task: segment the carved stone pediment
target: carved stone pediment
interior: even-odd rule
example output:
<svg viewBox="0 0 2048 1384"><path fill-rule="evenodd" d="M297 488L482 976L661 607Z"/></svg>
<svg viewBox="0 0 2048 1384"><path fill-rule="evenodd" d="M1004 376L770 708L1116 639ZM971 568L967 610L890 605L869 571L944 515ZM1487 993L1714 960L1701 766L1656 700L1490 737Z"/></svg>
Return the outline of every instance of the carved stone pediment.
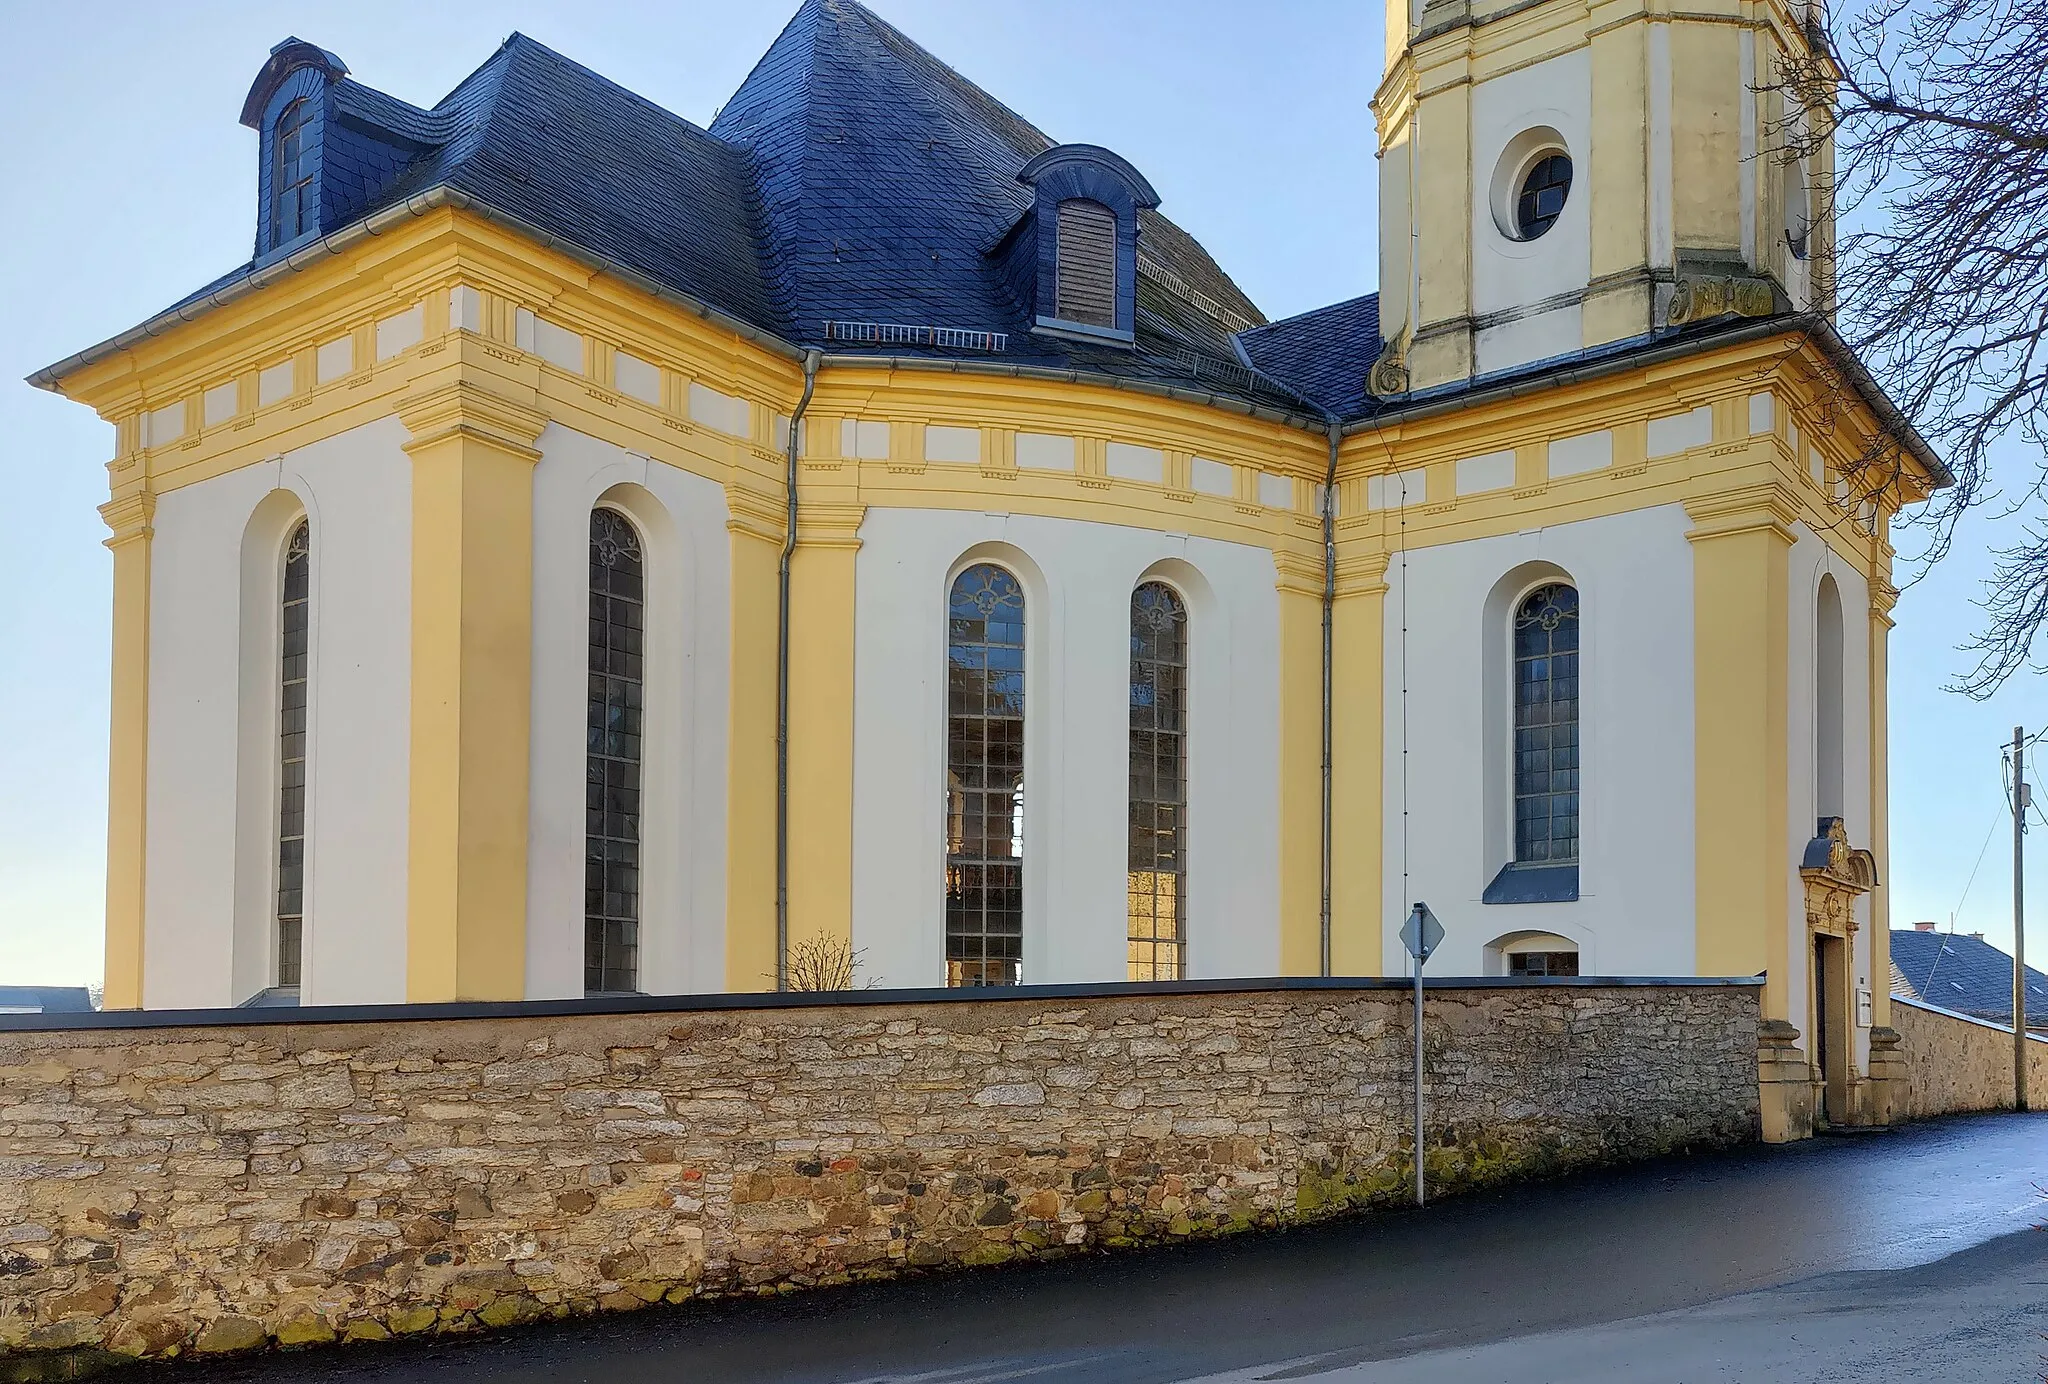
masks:
<svg viewBox="0 0 2048 1384"><path fill-rule="evenodd" d="M1857 930L1854 908L1856 899L1874 888L1877 880L1873 853L1850 846L1843 822L1837 816L1819 819L1817 835L1807 844L1799 869L1803 880L1808 925L1814 931L1848 938Z"/></svg>

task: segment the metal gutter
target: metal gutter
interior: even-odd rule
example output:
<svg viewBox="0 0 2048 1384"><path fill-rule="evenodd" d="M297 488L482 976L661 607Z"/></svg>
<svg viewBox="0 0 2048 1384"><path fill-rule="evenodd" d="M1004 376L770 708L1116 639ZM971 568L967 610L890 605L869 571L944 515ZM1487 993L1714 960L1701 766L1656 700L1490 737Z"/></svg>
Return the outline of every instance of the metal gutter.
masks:
<svg viewBox="0 0 2048 1384"><path fill-rule="evenodd" d="M1320 895L1319 908L1320 976L1333 974L1332 935L1333 795L1333 636L1336 571L1335 521L1338 459L1343 432L1341 422L1333 414L1327 422L1328 452L1326 476L1320 509L1323 552L1323 582L1321 620L1321 712Z"/></svg>
<svg viewBox="0 0 2048 1384"><path fill-rule="evenodd" d="M786 446L786 528L778 566L777 715L776 743L777 755L775 843L775 917L777 942L776 987L779 992L789 990L789 931L788 920L789 836L789 752L792 576L793 556L797 543L799 458L803 418L812 399L821 357L815 349L805 354L802 392L789 418Z"/></svg>
<svg viewBox="0 0 2048 1384"><path fill-rule="evenodd" d="M1405 977L1272 977L1151 982L1124 981L979 988L919 988L805 992L744 992L678 996L616 995L578 999L315 1006L244 1009L121 1010L0 1016L0 1034L89 1030L217 1028L285 1024L432 1022L460 1019L550 1018L583 1015L671 1014L919 1004L997 1005L1097 998L1160 999L1211 994L1408 991L1413 983ZM1425 989L1436 991L1526 989L1761 988L1763 976L1749 977L1447 977L1425 980Z"/></svg>
<svg viewBox="0 0 2048 1384"><path fill-rule="evenodd" d="M1390 408L1344 425L1345 436L1382 429L1390 424L1433 417L1471 407L1530 396L1570 384L1586 382L1687 357L1709 348L1736 345L1801 332L1818 341L1831 363L1840 368L1886 428L1936 479L1938 487L1946 487L1954 479L1946 466L1826 319L1809 313L1748 322L1724 331L1685 336L1640 350L1621 352L1597 361L1543 370L1502 382Z"/></svg>

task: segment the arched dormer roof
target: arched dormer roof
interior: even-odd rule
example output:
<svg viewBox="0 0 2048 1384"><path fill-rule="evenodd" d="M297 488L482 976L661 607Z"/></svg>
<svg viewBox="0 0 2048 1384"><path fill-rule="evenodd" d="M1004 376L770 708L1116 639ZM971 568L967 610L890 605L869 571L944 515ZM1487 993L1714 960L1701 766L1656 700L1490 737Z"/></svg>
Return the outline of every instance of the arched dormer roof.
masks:
<svg viewBox="0 0 2048 1384"><path fill-rule="evenodd" d="M253 82L241 111L240 123L252 129L261 129L266 110L278 89L293 72L306 66L321 69L325 81L331 82L347 75L349 68L336 54L295 37L289 37L272 48L270 55Z"/></svg>
<svg viewBox="0 0 2048 1384"><path fill-rule="evenodd" d="M1051 147L1032 158L1016 174L1017 180L1035 188L1044 187L1063 197L1088 197L1114 206L1120 201L1129 201L1134 207L1155 208L1161 200L1147 180L1126 160L1106 148L1089 144L1064 144ZM1114 185L1103 182L1104 178L1114 180Z"/></svg>
<svg viewBox="0 0 2048 1384"><path fill-rule="evenodd" d="M1033 192L1028 237L1019 237L1017 249L1028 247L1025 280L1030 289L1035 330L1133 345L1134 340L1139 212L1157 207L1160 199L1147 180L1125 160L1099 145L1055 145L1030 158L1015 176Z"/></svg>

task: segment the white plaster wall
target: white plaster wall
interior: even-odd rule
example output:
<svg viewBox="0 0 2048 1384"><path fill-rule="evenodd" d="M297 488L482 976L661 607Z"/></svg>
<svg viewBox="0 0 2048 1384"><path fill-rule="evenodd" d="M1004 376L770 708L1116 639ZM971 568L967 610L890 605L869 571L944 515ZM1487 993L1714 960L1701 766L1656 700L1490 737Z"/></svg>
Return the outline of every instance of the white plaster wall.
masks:
<svg viewBox="0 0 2048 1384"><path fill-rule="evenodd" d="M1178 584L1190 605L1188 972L1191 977L1272 975L1279 968L1279 604L1271 554L1262 548L1084 521L978 513L874 508L865 515L857 564L856 616L853 937L869 975L890 986L944 984L943 852L946 599L951 577L973 560L1000 561L1017 573L1026 588L1026 769L1024 978L1031 983L1123 980L1125 976L1129 593L1149 572Z"/></svg>
<svg viewBox="0 0 2048 1384"><path fill-rule="evenodd" d="M724 989L727 752L730 652L730 553L726 501L720 484L552 423L539 437L534 496L534 627L526 993L534 999L583 995L584 874L589 512L602 497L633 517L647 550L647 657L644 703L640 988L649 993L695 993Z"/></svg>
<svg viewBox="0 0 2048 1384"><path fill-rule="evenodd" d="M1842 605L1842 763L1844 824L1852 847L1875 849L1872 834L1869 593L1867 581L1802 522L1788 559L1788 846L1791 868L1787 882L1790 970L1787 1005L1810 1058L1815 1051L1805 1018L1811 1002L1811 942L1804 916L1804 886L1796 868L1817 827L1816 760L1818 742L1817 689L1817 604L1821 576L1833 575ZM1867 896L1857 904L1858 929L1852 950L1857 988L1889 986L1889 976L1872 976L1870 904ZM1867 1072L1869 1028L1855 1027L1854 1062Z"/></svg>
<svg viewBox="0 0 2048 1384"><path fill-rule="evenodd" d="M251 517L273 492L289 491L311 520L307 859L302 999L306 1004L396 1001L404 999L410 628L410 465L396 419L373 423L284 456L168 493L159 500L153 541L144 997L147 1008L235 1004L270 983L275 860L276 591L266 554L245 561ZM264 572L267 590L245 591L245 570Z"/></svg>
<svg viewBox="0 0 2048 1384"><path fill-rule="evenodd" d="M1590 275L1591 180L1590 175L1591 79L1590 50L1583 48L1476 84L1471 97L1472 242L1473 312L1478 316L1519 311L1585 289ZM1504 153L1525 131L1544 126L1561 135L1574 164L1574 180L1558 222L1534 241L1519 241L1502 232L1496 213L1495 178ZM1481 373L1580 349L1581 319L1575 302L1566 302L1508 323L1482 324L1475 340ZM1510 212L1517 187L1508 188Z"/></svg>
<svg viewBox="0 0 2048 1384"><path fill-rule="evenodd" d="M1408 961L1396 935L1412 901L1426 901L1445 926L1445 941L1428 966L1433 975L1483 975L1488 943L1515 931L1564 935L1579 945L1582 974L1686 975L1695 968L1692 558L1682 506L1669 506L1412 551L1390 563L1386 631L1383 963L1389 976L1407 973ZM1504 576L1535 562L1563 569L1575 582L1581 599L1581 897L1574 903L1485 905L1479 899L1511 848L1511 804L1488 801L1488 756L1503 781L1512 739L1505 715L1486 715L1485 641L1509 638L1485 617L1488 596Z"/></svg>

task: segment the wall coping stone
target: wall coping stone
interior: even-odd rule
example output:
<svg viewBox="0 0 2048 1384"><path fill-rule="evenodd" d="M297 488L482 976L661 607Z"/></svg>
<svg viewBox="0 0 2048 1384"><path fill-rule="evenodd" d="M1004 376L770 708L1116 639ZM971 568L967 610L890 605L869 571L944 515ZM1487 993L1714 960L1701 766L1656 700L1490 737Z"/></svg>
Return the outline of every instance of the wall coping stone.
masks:
<svg viewBox="0 0 2048 1384"><path fill-rule="evenodd" d="M825 992L742 992L689 995L614 995L574 999L242 1008L136 1009L0 1016L0 1033L51 1031L237 1027L591 1015L683 1013L946 1003L1000 1004L1083 998L1150 998L1200 994L1242 994L1299 991L1374 991L1414 989L1411 977L1273 977L1152 982L1102 982L975 988L880 988ZM1762 987L1763 977L1480 977L1424 977L1424 992L1538 988L1665 988Z"/></svg>

